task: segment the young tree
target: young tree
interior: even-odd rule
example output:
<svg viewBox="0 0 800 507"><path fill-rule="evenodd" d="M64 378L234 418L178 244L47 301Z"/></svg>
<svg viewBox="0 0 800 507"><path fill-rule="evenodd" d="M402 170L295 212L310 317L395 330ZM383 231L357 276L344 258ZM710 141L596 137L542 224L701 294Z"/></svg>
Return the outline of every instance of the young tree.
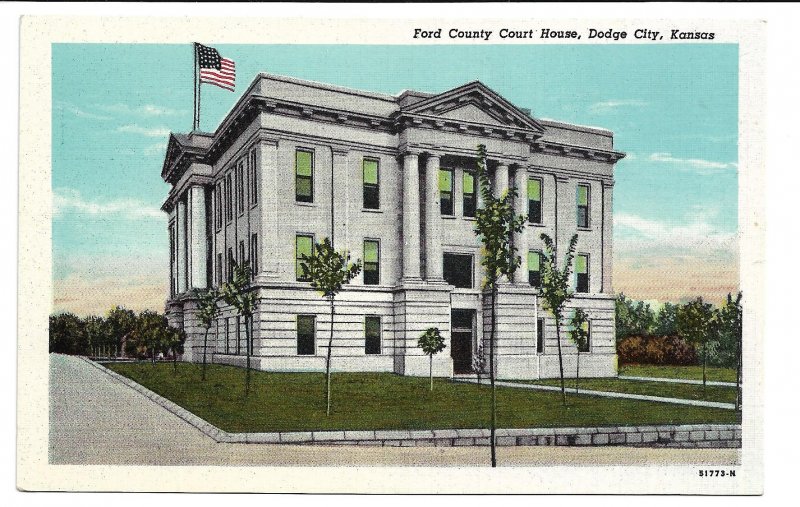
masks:
<svg viewBox="0 0 800 507"><path fill-rule="evenodd" d="M702 297L699 297L680 307L677 313L677 327L679 334L696 347L701 347L702 353L702 371L703 389L704 397L706 392L706 377L707 351L709 336L712 332L712 320L713 314L712 305L703 301Z"/></svg>
<svg viewBox="0 0 800 507"><path fill-rule="evenodd" d="M735 361L737 393L735 406L737 410L741 410L741 384L742 362L742 309L741 302L743 293L739 292L734 300L730 292L727 296L727 301L716 313L719 329L718 333L722 342L728 344L733 343L735 350Z"/></svg>
<svg viewBox="0 0 800 507"><path fill-rule="evenodd" d="M235 308L240 316L244 317L245 324L246 346L246 368L245 397L249 396L251 377L252 338L250 333L253 315L257 305L257 297L256 292L252 290L250 285L251 273L248 262L244 261L241 265L234 262L233 271L233 275L230 281L224 284L222 288L221 296L224 301Z"/></svg>
<svg viewBox="0 0 800 507"><path fill-rule="evenodd" d="M198 301L197 316L201 323L205 329L204 337L202 370L201 377L202 381L206 381L207 349L207 345L209 329L220 313L220 309L217 304L220 297L218 290L211 289L200 294Z"/></svg>
<svg viewBox="0 0 800 507"><path fill-rule="evenodd" d="M429 356L430 391L433 391L433 382L432 365L433 355L440 352L446 348L443 337L442 337L438 328L436 327L430 327L420 337L418 341L418 345L425 354Z"/></svg>
<svg viewBox="0 0 800 507"><path fill-rule="evenodd" d="M86 349L90 351L94 345L101 343L107 343L109 341L105 335L105 324L103 318L92 315L84 319L84 327L86 339Z"/></svg>
<svg viewBox="0 0 800 507"><path fill-rule="evenodd" d="M483 345L479 345L473 358L472 363L472 368L477 375L479 385L481 382L481 375L485 372L487 360L486 359L485 348Z"/></svg>
<svg viewBox="0 0 800 507"><path fill-rule="evenodd" d="M578 240L577 234L572 236L564 260L563 266L560 270L557 263L557 254L556 247L552 239L543 232L540 237L544 243L545 247L543 257L540 295L544 308L552 314L556 322L559 364L562 395L562 403L566 408L566 397L560 329L565 309L566 303L572 299L574 292L571 287L572 264Z"/></svg>
<svg viewBox="0 0 800 507"><path fill-rule="evenodd" d="M80 344L83 340L84 330L84 325L82 320L74 314L68 312L49 316L49 351L66 354L77 354L86 353L91 354L90 350L84 351Z"/></svg>
<svg viewBox="0 0 800 507"><path fill-rule="evenodd" d="M491 386L491 458L492 466L496 467L496 445L495 438L496 426L495 345L495 333L497 286L499 278L506 275L510 280L521 263L521 259L516 253L516 248L511 242L513 233L522 231L527 217L514 213L514 200L517 196L517 190L513 187L501 195L493 196L487 168L487 155L485 145L481 144L478 147L477 170L483 206L476 210L476 220L475 231L482 244L481 262L485 272L484 287L491 291L491 314L489 344L489 374Z"/></svg>
<svg viewBox="0 0 800 507"><path fill-rule="evenodd" d="M346 252L340 253L335 251L329 238L324 238L322 242L314 245L311 256L303 255L301 259L301 268L303 277L309 279L312 287L318 291L330 304L330 332L326 358L326 414L330 416L331 404L331 363L333 339L333 327L335 311L335 299L341 289L361 272L361 260L350 263L350 254Z"/></svg>
<svg viewBox="0 0 800 507"><path fill-rule="evenodd" d="M577 393L579 389L579 378L580 356L581 350L587 347L589 338L588 321L588 317L582 308L576 308L570 323L570 327L569 334L570 338L575 344L577 348L576 375L575 387Z"/></svg>
<svg viewBox="0 0 800 507"><path fill-rule="evenodd" d="M165 334L165 344L172 353L173 365L173 372L177 374L177 355L184 353L184 345L186 338L186 334L184 330L169 326Z"/></svg>

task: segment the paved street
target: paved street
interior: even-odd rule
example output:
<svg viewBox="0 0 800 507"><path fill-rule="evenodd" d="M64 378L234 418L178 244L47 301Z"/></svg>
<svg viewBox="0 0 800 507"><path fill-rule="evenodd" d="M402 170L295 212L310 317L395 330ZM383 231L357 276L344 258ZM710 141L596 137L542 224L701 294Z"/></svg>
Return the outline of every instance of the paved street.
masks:
<svg viewBox="0 0 800 507"><path fill-rule="evenodd" d="M198 465L462 465L488 465L489 451L487 447L398 448L386 447L336 447L217 443L163 408L78 358L52 354L50 364L50 462L54 464ZM738 461L739 449L658 449L615 447L596 448L578 447L498 447L498 463L502 466L537 465L678 464L733 464Z"/></svg>

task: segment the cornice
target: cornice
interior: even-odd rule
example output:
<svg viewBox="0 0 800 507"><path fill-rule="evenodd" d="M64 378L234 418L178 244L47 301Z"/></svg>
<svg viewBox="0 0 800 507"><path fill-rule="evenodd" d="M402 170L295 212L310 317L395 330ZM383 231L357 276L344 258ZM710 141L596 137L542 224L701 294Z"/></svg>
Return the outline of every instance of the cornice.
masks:
<svg viewBox="0 0 800 507"><path fill-rule="evenodd" d="M582 159L587 159L597 161L615 163L619 160L625 157L625 153L612 150L607 150L596 148L559 143L551 141L545 141L539 140L531 145L531 153L538 153Z"/></svg>

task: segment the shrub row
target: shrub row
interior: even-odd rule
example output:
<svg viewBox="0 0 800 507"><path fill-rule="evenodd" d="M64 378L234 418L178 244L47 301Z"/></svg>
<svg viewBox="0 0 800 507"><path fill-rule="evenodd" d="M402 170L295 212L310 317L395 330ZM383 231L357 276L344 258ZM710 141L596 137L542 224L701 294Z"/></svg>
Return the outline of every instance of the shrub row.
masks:
<svg viewBox="0 0 800 507"><path fill-rule="evenodd" d="M693 346L677 336L651 336L647 337L637 336L630 336L621 340L618 345L619 364L645 364L668 365L695 365L698 361L697 355Z"/></svg>

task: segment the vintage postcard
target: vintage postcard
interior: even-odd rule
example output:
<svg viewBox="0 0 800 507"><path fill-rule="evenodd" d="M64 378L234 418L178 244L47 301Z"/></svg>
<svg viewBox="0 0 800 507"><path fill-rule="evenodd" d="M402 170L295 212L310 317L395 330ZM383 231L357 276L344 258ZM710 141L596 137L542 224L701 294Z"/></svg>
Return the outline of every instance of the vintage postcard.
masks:
<svg viewBox="0 0 800 507"><path fill-rule="evenodd" d="M762 396L764 97L765 25L747 20L541 18L524 9L523 15L479 18L26 17L21 20L20 239L20 264L20 311L19 388L31 402L18 405L18 487L25 490L388 493L603 493L758 494L762 491Z"/></svg>

